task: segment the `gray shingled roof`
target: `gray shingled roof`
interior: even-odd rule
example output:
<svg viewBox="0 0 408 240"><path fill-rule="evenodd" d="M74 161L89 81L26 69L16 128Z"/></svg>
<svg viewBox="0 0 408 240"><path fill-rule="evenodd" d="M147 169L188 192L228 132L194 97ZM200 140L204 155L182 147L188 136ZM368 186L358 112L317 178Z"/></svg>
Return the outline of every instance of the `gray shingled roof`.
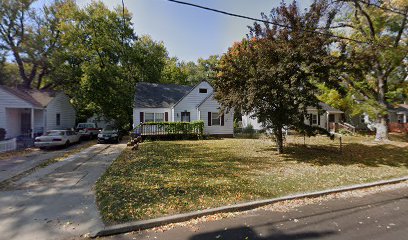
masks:
<svg viewBox="0 0 408 240"><path fill-rule="evenodd" d="M36 107L45 107L53 100L56 95L56 92L52 91L39 90L33 89L18 88L14 88L2 85L0 85L0 88L6 91L27 102L31 104Z"/></svg>
<svg viewBox="0 0 408 240"><path fill-rule="evenodd" d="M332 107L325 103L321 102L319 104L322 109L328 112L342 112L342 111Z"/></svg>
<svg viewBox="0 0 408 240"><path fill-rule="evenodd" d="M135 102L135 107L140 108L170 108L191 90L194 86L189 86L170 84L165 84L147 83L143 82L136 85Z"/></svg>

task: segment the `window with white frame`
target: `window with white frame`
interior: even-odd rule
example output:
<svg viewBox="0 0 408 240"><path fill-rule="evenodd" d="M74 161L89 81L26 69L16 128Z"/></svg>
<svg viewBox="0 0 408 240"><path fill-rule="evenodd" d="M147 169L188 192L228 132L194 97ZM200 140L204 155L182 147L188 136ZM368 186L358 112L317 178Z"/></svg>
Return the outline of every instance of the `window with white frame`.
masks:
<svg viewBox="0 0 408 240"><path fill-rule="evenodd" d="M163 113L145 113L144 116L145 119L143 120L146 122L164 122L165 114Z"/></svg>
<svg viewBox="0 0 408 240"><path fill-rule="evenodd" d="M164 113L155 113L155 120L153 121L158 122L164 122Z"/></svg>
<svg viewBox="0 0 408 240"><path fill-rule="evenodd" d="M145 113L144 119L145 117L144 121L147 122L154 122L154 113Z"/></svg>
<svg viewBox="0 0 408 240"><path fill-rule="evenodd" d="M220 117L218 112L212 112L211 115L211 122L213 126L216 125L221 125Z"/></svg>

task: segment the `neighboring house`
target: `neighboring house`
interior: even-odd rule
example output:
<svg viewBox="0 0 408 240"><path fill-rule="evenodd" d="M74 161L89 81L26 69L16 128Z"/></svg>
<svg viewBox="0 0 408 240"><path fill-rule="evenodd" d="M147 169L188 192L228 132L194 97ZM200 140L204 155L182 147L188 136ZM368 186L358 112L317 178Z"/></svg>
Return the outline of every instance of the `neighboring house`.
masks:
<svg viewBox="0 0 408 240"><path fill-rule="evenodd" d="M76 114L68 96L61 92L47 91L30 89L14 88L0 85L0 128L4 128L7 132L6 137L11 138L19 136L29 136L32 138L37 135L41 134L45 131L53 129L64 129L73 128L75 124Z"/></svg>
<svg viewBox="0 0 408 240"><path fill-rule="evenodd" d="M187 86L170 84L138 83L136 87L135 99L133 113L133 123L134 127L145 122L189 122L197 120L204 120L204 133L207 135L233 136L233 112L220 114L220 105L213 97L213 87L207 81L203 81L195 86Z"/></svg>
<svg viewBox="0 0 408 240"><path fill-rule="evenodd" d="M396 108L389 110L388 115L389 124L388 122L389 131L392 132L403 132L408 133L408 104L399 104Z"/></svg>
<svg viewBox="0 0 408 240"><path fill-rule="evenodd" d="M396 108L389 110L389 114L388 118L390 123L408 123L408 104L399 104Z"/></svg>
<svg viewBox="0 0 408 240"><path fill-rule="evenodd" d="M343 119L344 113L340 110L334 108L324 103L319 103L320 106L324 113L319 115L317 108L309 107L307 109L307 113L309 116L305 118L305 123L314 126L318 126L325 129L329 131L334 131L339 128L340 128L339 124L343 125ZM252 125L255 130L261 130L264 128L262 124L263 123L259 123L257 118L250 115L244 115L242 118L242 122L243 128L247 127L248 125ZM344 126L344 128L348 128L348 126Z"/></svg>

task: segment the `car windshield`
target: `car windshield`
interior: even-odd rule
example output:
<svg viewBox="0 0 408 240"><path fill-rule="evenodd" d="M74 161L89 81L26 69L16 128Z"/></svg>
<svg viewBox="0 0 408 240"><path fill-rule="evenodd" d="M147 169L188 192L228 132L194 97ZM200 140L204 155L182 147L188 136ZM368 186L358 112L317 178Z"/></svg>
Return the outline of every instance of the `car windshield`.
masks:
<svg viewBox="0 0 408 240"><path fill-rule="evenodd" d="M93 128L94 127L93 124L81 123L80 125L79 123L77 127L80 128Z"/></svg>
<svg viewBox="0 0 408 240"><path fill-rule="evenodd" d="M116 129L112 126L107 126L102 130L105 131L115 131Z"/></svg>
<svg viewBox="0 0 408 240"><path fill-rule="evenodd" d="M62 131L48 131L43 135L46 136L63 136L64 134L64 132Z"/></svg>

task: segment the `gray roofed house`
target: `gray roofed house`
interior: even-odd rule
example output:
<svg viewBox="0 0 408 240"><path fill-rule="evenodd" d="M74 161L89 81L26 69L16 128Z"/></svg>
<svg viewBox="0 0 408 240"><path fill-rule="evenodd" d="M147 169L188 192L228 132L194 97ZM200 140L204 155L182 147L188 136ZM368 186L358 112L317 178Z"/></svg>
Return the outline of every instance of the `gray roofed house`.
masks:
<svg viewBox="0 0 408 240"><path fill-rule="evenodd" d="M305 119L305 123L313 126L317 126L325 129L329 131L336 131L339 124L347 124L343 122L343 116L344 112L338 109L332 107L326 103L320 102L319 105L324 112L323 114L319 114L317 108L313 107L308 107L307 110L308 115ZM264 130L264 125L260 122L259 122L257 118L252 116L250 113L246 115L242 116L242 125L244 128L250 125L256 130ZM348 125L352 127L349 123Z"/></svg>
<svg viewBox="0 0 408 240"><path fill-rule="evenodd" d="M171 107L184 97L187 93L191 91L194 86L190 86L170 84L165 84L149 83L141 82L136 85L135 102L135 107L142 108L167 108Z"/></svg>
<svg viewBox="0 0 408 240"><path fill-rule="evenodd" d="M170 84L144 83L137 83L135 92L133 114L133 126L135 127L143 123L150 122L189 122L199 120L204 121L204 133L210 135L233 136L233 112L220 114L220 105L217 101L213 99L213 89L209 82L203 81L194 86L189 86Z"/></svg>
<svg viewBox="0 0 408 240"><path fill-rule="evenodd" d="M76 118L76 112L70 101L70 98L62 92L43 90L21 88L15 87L11 87L0 85L0 128L5 128L7 133L6 137L11 138L22 136L32 137L41 134L45 131L53 129L65 129L74 127Z"/></svg>

